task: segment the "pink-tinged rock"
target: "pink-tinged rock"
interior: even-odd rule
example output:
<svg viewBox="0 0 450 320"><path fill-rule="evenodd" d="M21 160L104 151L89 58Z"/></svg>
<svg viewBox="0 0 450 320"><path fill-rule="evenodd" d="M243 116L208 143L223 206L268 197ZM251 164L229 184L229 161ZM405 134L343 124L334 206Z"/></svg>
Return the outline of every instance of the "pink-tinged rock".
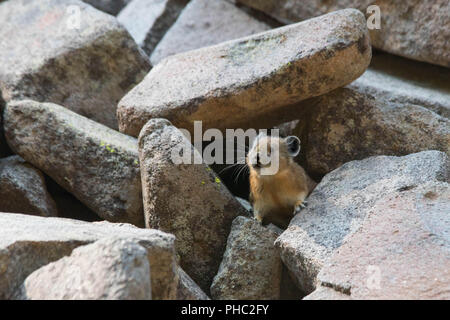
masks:
<svg viewBox="0 0 450 320"><path fill-rule="evenodd" d="M380 199L367 217L359 230L346 240L343 245L326 264L318 276L320 284L342 293L353 299L450 299L450 185L445 182L433 182L417 186L412 186L410 190L395 192ZM322 299L333 297L335 293L322 295ZM317 296L317 292L311 296Z"/></svg>
<svg viewBox="0 0 450 320"><path fill-rule="evenodd" d="M165 59L154 68L141 83L128 93L118 104L119 127L121 131L135 137L150 118L164 118L170 120L174 126L192 130L194 120L201 120L204 128L240 128L256 118L269 114L284 107L312 97L318 96L350 83L364 72L371 60L371 47L366 22L362 13L349 8L297 24L273 30L267 32L180 54Z"/></svg>

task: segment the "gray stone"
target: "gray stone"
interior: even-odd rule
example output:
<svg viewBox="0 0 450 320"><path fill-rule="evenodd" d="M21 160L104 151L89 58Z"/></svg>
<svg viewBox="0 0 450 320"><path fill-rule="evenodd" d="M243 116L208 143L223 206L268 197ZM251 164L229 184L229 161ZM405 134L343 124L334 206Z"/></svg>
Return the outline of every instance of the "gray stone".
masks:
<svg viewBox="0 0 450 320"><path fill-rule="evenodd" d="M146 249L133 241L120 239L103 239L91 244L77 248L68 256L44 266L30 274L25 281L19 299L34 300L151 300L150 267Z"/></svg>
<svg viewBox="0 0 450 320"><path fill-rule="evenodd" d="M5 132L8 143L15 152L48 175L61 186L71 193L101 217L112 222L128 222L142 227L144 222L137 143L136 139L132 138L86 118L58 105L47 103L27 101L14 101L8 104L4 113Z"/></svg>
<svg viewBox="0 0 450 320"><path fill-rule="evenodd" d="M0 212L20 213L43 216L47 217L52 216L57 216L57 209L54 201L47 191L44 177L42 173L31 165L18 156L12 156L0 160Z"/></svg>
<svg viewBox="0 0 450 320"><path fill-rule="evenodd" d="M43 0L37 1L18 0L5 2L0 5L0 55L0 90L4 100L8 102L14 99L29 99L60 104L80 114L113 128L117 128L116 109L118 100L143 78L150 68L149 60L140 50L128 33L112 16L105 14L78 0Z"/></svg>
<svg viewBox="0 0 450 320"><path fill-rule="evenodd" d="M308 112L300 116L297 125L292 134L301 137L303 156L302 163L309 172L323 175L352 160L358 160L377 155L393 155L400 156L427 150L439 150L450 154L450 84L447 80L450 76L450 69L409 61L405 59L384 54L375 55L371 66L363 76L348 86L319 97L308 100L299 104L298 109L308 108Z"/></svg>
<svg viewBox="0 0 450 320"><path fill-rule="evenodd" d="M275 247L274 242L278 235L264 227L255 220L244 217L238 217L233 222L230 234L228 238L227 247L218 273L214 279L211 289L211 294L214 299L227 300L260 300L267 299L272 300L280 298L280 287L282 271L282 264L279 253Z"/></svg>
<svg viewBox="0 0 450 320"><path fill-rule="evenodd" d="M174 242L174 236L156 230L140 229L128 224L114 224L107 222L98 222L90 223L74 220L50 217L46 218L18 214L0 213L0 299L9 299L17 294L24 280L34 271L43 266L69 255L77 247L89 244L101 239L114 237L124 239L133 239L147 250L150 264L153 299L175 299L178 282L178 278Z"/></svg>
<svg viewBox="0 0 450 320"><path fill-rule="evenodd" d="M192 0L183 11L173 26L169 29L152 54L150 58L152 64L155 65L165 58L172 55L183 52L213 45L223 42L251 35L271 29L269 25L259 21L249 15L234 5L223 0Z"/></svg>
<svg viewBox="0 0 450 320"><path fill-rule="evenodd" d="M439 299L446 300L450 299L450 184L442 182L431 182L405 191L393 192L380 199L367 216L361 227L347 240L324 266L318 277L320 285L332 288L321 297L331 299L336 294L343 293L353 299L387 300L398 299L414 300L418 299L433 300ZM317 294L313 294L313 298L317 298Z"/></svg>
<svg viewBox="0 0 450 320"><path fill-rule="evenodd" d="M382 0L341 0L321 1L317 0L309 1L283 0L239 0L237 1L264 12L285 23L291 23L301 21L333 11L346 8L357 8L366 14L367 19L374 14L366 10L371 5L376 5L380 8L381 22L380 29L370 30L370 34L372 45L379 49L413 59L449 67L450 63L450 33L448 12L450 11L450 3L446 0L422 1L418 0L410 1Z"/></svg>
<svg viewBox="0 0 450 320"><path fill-rule="evenodd" d="M308 207L295 216L287 230L277 239L276 244L281 250L281 256L285 264L296 277L301 289L306 293L310 293L315 289L317 275L324 264L341 245L346 238L358 230L367 214L378 200L389 194L399 190L407 190L422 183L430 181L448 181L450 177L449 160L446 154L438 151L427 151L402 157L382 156L373 157L360 161L349 162L325 176L321 182L308 198Z"/></svg>
<svg viewBox="0 0 450 320"><path fill-rule="evenodd" d="M82 0L82 1L91 5L99 10L100 10L115 16L116 15L129 3L133 0Z"/></svg>
<svg viewBox="0 0 450 320"><path fill-rule="evenodd" d="M125 27L130 33L140 47L149 55L153 52L158 43L164 36L175 21L189 0L132 0L120 13L117 18Z"/></svg>
<svg viewBox="0 0 450 320"><path fill-rule="evenodd" d="M179 284L177 292L177 300L211 300L194 281L180 268L178 268L179 280Z"/></svg>
<svg viewBox="0 0 450 320"><path fill-rule="evenodd" d="M371 60L371 49L365 20L363 15L357 10L350 9L340 11L301 23L213 46L172 56L164 60L151 70L145 79L122 99L118 107L119 126L121 131L136 137L149 118L166 118L179 128L185 128L192 131L194 121L201 120L204 129L213 128L240 128L253 119L308 98L326 93L351 82L364 72Z"/></svg>
<svg viewBox="0 0 450 320"><path fill-rule="evenodd" d="M201 156L181 132L164 119L152 119L144 127L139 137L139 154L141 169L145 222L147 227L158 229L174 234L176 238L177 253L180 257L180 265L187 274L208 294L210 285L217 271L225 249L227 239L233 219L237 216L246 214L245 210L230 193L226 187L210 168L201 161ZM186 163L180 163L172 156L181 149L198 159L200 164Z"/></svg>

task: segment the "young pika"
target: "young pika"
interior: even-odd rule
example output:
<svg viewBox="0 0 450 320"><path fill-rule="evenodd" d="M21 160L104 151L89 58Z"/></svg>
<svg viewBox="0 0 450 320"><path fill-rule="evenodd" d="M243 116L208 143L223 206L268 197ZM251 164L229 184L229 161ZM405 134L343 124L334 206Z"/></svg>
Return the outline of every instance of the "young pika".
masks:
<svg viewBox="0 0 450 320"><path fill-rule="evenodd" d="M260 222L265 224L272 223L286 229L293 216L306 206L306 198L312 191L315 188L316 184L307 174L303 168L293 160L300 153L300 140L294 136L283 138L268 136L264 134L260 134L254 141L246 159L247 164L250 169L250 201L253 205L254 217Z"/></svg>

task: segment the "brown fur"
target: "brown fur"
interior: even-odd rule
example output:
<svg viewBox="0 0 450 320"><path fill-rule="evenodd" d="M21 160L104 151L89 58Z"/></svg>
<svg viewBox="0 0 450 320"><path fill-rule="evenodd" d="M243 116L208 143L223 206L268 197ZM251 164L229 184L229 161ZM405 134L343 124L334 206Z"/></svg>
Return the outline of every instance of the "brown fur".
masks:
<svg viewBox="0 0 450 320"><path fill-rule="evenodd" d="M287 227L294 214L300 210L306 198L314 188L316 184L307 174L303 168L294 161L292 155L289 154L286 139L263 136L264 137L258 137L247 158L247 163L250 169L250 197L253 207L255 219L265 224L272 223L284 228ZM270 141L279 147L279 169L277 173L273 175L261 175L259 170L252 165L250 158L260 151L261 144L270 143Z"/></svg>

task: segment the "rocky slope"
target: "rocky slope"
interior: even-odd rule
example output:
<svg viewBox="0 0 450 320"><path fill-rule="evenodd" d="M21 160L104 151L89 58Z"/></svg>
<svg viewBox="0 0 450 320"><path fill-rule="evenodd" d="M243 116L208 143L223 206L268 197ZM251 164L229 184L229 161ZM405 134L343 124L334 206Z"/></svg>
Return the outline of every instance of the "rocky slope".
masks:
<svg viewBox="0 0 450 320"><path fill-rule="evenodd" d="M442 0L401 2L397 1L299 1L151 0L46 0L40 1L0 0L0 299L170 299L191 300L230 299L449 299L450 231L450 92L448 3ZM213 149L215 138L230 129L270 129L276 126L285 135L297 135L301 140L301 155L296 159L319 183L308 199L308 206L295 215L286 231L272 225L264 226L253 219L251 205L244 198L249 197L245 166L219 167L202 159L202 152ZM369 29L367 7L378 4L383 18L381 29ZM192 138L194 121L202 121L203 130L213 129L203 142ZM231 150L233 155L245 152L245 143ZM278 28L272 17L288 25ZM215 152L228 151L222 144Z"/></svg>

